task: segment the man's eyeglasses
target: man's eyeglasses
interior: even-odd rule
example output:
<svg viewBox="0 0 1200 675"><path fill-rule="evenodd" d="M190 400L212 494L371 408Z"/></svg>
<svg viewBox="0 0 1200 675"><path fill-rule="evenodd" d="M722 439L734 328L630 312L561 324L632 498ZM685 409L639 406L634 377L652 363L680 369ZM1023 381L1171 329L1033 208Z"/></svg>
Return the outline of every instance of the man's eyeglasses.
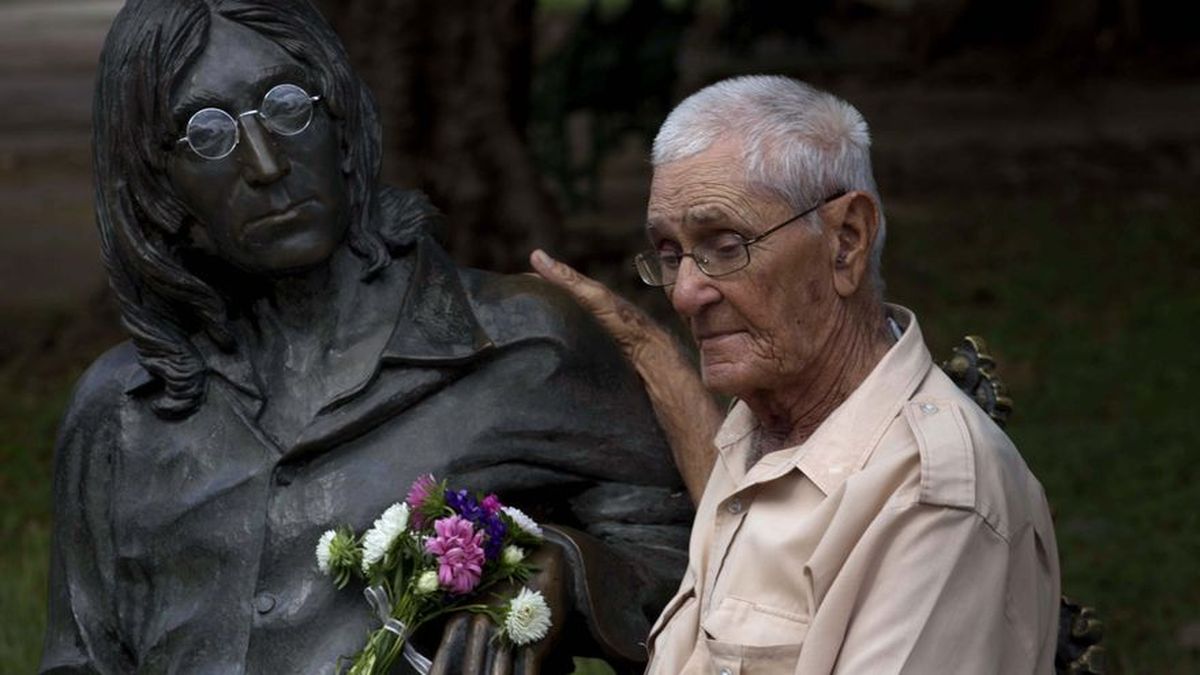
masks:
<svg viewBox="0 0 1200 675"><path fill-rule="evenodd" d="M750 263L749 247L761 241L785 226L799 220L832 201L844 196L844 191L825 198L810 208L793 216L750 239L745 239L734 232L724 232L701 241L689 252L662 250L649 250L638 254L633 260L643 283L653 287L672 286L676 282L679 268L684 258L691 257L701 272L710 277L721 277L743 269Z"/></svg>
<svg viewBox="0 0 1200 675"><path fill-rule="evenodd" d="M178 144L186 143L198 156L210 160L218 160L230 155L239 143L240 135L238 120L246 116L257 115L265 127L274 133L283 136L297 135L307 129L312 120L314 105L322 97L311 95L301 87L293 84L280 84L270 89L265 95L259 108L238 114L236 118L222 109L211 107L202 109L193 114L187 123L185 135L177 140Z"/></svg>

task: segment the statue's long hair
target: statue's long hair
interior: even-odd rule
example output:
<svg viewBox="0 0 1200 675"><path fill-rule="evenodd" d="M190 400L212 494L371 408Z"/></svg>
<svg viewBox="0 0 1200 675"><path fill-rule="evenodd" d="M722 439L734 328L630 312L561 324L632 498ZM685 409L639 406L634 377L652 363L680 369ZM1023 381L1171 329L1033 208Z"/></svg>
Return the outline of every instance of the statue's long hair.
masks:
<svg viewBox="0 0 1200 675"><path fill-rule="evenodd" d="M142 366L163 384L153 405L161 417L184 417L195 411L205 398L206 365L189 336L204 333L224 350L236 349L229 296L187 262L190 253L188 230L196 224L168 178L167 167L179 134L173 127L170 102L173 89L206 47L214 15L254 30L278 45L308 70L338 128L343 170L350 198L349 246L364 263L364 279L372 278L392 260L388 249L372 221L378 212L376 184L380 168L381 131L375 104L369 92L352 71L342 44L308 0L130 0L115 18L100 59L94 103L94 165L97 216L104 262Z"/></svg>

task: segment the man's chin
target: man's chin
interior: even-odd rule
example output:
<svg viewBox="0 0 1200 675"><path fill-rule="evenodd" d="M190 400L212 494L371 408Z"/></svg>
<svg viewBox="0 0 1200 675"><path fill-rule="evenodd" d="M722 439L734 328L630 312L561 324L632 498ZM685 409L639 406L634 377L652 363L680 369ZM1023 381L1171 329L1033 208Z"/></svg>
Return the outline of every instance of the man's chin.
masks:
<svg viewBox="0 0 1200 675"><path fill-rule="evenodd" d="M741 392L746 391L748 384L746 374L737 364L727 363L710 365L701 365L701 372L702 382L708 390L714 393L725 396L739 397Z"/></svg>
<svg viewBox="0 0 1200 675"><path fill-rule="evenodd" d="M249 263L242 267L250 272L270 276L289 276L306 273L327 264L339 246L339 242L330 238L302 232L291 237L260 248Z"/></svg>

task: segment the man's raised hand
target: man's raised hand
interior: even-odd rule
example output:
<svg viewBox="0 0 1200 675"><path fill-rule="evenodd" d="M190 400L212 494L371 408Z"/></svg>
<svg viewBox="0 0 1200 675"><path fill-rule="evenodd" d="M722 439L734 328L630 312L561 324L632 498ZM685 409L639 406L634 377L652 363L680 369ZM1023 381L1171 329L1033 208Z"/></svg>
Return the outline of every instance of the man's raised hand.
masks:
<svg viewBox="0 0 1200 675"><path fill-rule="evenodd" d="M673 336L644 312L600 283L583 275L568 265L554 259L539 248L530 255L531 265L539 276L568 293L599 322L621 348L626 358L643 381L659 422L667 436L676 465L694 503L698 503L715 459L713 438L723 419L718 406L705 388L698 374Z"/></svg>

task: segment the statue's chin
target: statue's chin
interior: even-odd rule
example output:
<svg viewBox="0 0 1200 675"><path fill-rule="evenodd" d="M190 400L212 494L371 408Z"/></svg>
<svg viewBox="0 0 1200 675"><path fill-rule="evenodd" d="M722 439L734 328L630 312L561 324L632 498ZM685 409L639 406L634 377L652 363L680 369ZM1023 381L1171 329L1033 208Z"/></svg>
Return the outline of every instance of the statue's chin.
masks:
<svg viewBox="0 0 1200 675"><path fill-rule="evenodd" d="M343 241L344 231L333 231L319 226L303 227L292 226L288 228L279 228L271 237L248 243L235 265L250 273L271 276L287 276L303 273L326 264Z"/></svg>

